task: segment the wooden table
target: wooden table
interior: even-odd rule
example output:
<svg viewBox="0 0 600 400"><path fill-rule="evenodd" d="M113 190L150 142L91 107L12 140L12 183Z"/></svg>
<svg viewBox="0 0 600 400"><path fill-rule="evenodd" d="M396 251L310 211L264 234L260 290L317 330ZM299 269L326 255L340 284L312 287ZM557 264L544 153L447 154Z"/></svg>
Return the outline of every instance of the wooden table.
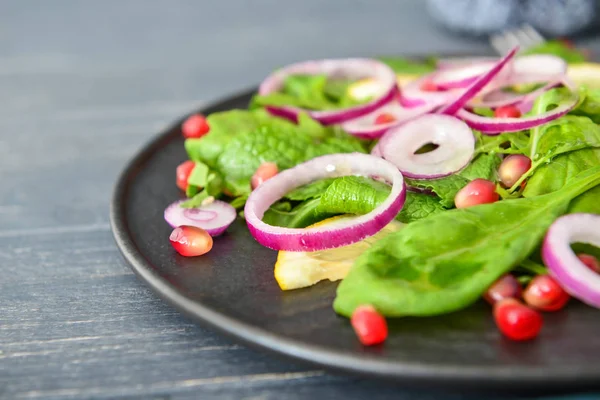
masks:
<svg viewBox="0 0 600 400"><path fill-rule="evenodd" d="M359 55L476 52L489 51L484 42L461 41L434 29L420 0L390 1L306 0L300 2L223 0L217 1L38 1L0 2L0 354L0 399L100 398L189 399L296 399L305 398L386 399L439 399L439 394L398 388L367 380L337 376L243 347L186 319L150 292L130 271L114 245L108 222L108 205L114 180L126 161L150 138L183 113L258 82L273 68L302 59ZM454 394L447 399L464 398Z"/></svg>

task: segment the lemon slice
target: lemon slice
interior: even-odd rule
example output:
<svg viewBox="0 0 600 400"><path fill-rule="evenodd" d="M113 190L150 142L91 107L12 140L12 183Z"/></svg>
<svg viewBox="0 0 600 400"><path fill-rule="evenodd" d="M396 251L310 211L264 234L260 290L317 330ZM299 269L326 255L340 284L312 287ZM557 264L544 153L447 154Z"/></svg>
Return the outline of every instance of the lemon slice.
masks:
<svg viewBox="0 0 600 400"><path fill-rule="evenodd" d="M282 290L291 290L311 286L322 280L336 281L344 278L356 259L375 242L385 236L400 229L404 225L398 221L393 221L377 233L359 242L347 246L313 252L295 252L279 251L274 271L275 279ZM351 216L338 216L316 223L311 227L339 223Z"/></svg>
<svg viewBox="0 0 600 400"><path fill-rule="evenodd" d="M569 78L573 80L575 84L580 85L585 85L591 88L600 88L600 64L596 63L587 62L585 63L573 64L568 66L567 74Z"/></svg>
<svg viewBox="0 0 600 400"><path fill-rule="evenodd" d="M356 81L348 87L348 93L351 98L358 101L362 101L382 95L385 89L381 84L381 82L371 78L367 78ZM403 86L419 77L419 75L409 74L397 74L396 77L398 86L402 87Z"/></svg>

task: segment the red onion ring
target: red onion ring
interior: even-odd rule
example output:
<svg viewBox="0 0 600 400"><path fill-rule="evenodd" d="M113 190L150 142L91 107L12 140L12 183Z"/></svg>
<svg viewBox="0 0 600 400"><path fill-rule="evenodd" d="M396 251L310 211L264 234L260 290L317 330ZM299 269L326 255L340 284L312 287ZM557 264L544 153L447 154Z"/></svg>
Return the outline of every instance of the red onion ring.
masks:
<svg viewBox="0 0 600 400"><path fill-rule="evenodd" d="M491 118L478 115L462 109L457 112L456 116L463 120L472 128L478 130L482 133L487 135L494 136L504 132L515 132L536 127L558 118L566 114L574 108L578 101L578 96L574 92L572 98L567 102L545 113L529 117L513 118Z"/></svg>
<svg viewBox="0 0 600 400"><path fill-rule="evenodd" d="M312 111L290 106L266 106L267 110L274 115L297 121L297 115L301 112L306 112L314 119L326 125L339 123L365 115L387 103L397 96L398 92L395 72L384 63L370 59L352 58L354 59L329 59L309 61L289 65L275 72L264 80L259 87L258 94L265 95L279 90L282 86L286 77L296 74L306 74L310 75L323 74L333 78L357 79L370 78L380 81L385 89L382 95L367 103L343 109L319 111Z"/></svg>
<svg viewBox="0 0 600 400"><path fill-rule="evenodd" d="M502 91L502 88L525 82L519 82L515 79L503 84L496 85L480 93L479 99L474 99L469 102L469 107L483 107L496 108L511 105L516 105L522 103L533 103L537 97L549 90L563 83L563 77L561 76L550 78L545 85L529 93L521 94L509 93Z"/></svg>
<svg viewBox="0 0 600 400"><path fill-rule="evenodd" d="M596 308L600 308L600 275L586 267L578 258L570 247L571 243L582 242L600 247L600 215L582 213L566 215L559 218L551 225L545 237L542 248L542 257L551 274L568 293L582 301Z"/></svg>
<svg viewBox="0 0 600 400"><path fill-rule="evenodd" d="M421 90L421 87L424 82L434 79L436 72L433 72L409 83L401 89L400 100L400 104L404 107L408 108L424 106L428 104L436 104L439 106L446 104L451 101L464 92L464 89L453 89L445 91L425 91Z"/></svg>
<svg viewBox="0 0 600 400"><path fill-rule="evenodd" d="M498 61L494 61L490 61L468 64L457 66L453 68L448 68L440 70L432 77L432 82L436 84L440 89L444 90L460 88L463 89L472 84L484 74L490 71ZM506 75L510 74L510 71L507 71Z"/></svg>
<svg viewBox="0 0 600 400"><path fill-rule="evenodd" d="M512 76L536 76L539 82L541 76L550 76L565 75L567 72L567 63L561 58L553 55L545 54L535 54L531 55L520 56L513 61L512 68Z"/></svg>
<svg viewBox="0 0 600 400"><path fill-rule="evenodd" d="M274 250L297 251L314 251L352 244L376 233L388 224L402 209L406 196L406 190L402 174L390 163L380 158L360 153L350 153L321 156L282 172L262 184L251 193L245 205L244 213L250 232L259 243ZM378 176L392 184L391 193L385 201L368 214L324 226L300 229L285 228L268 225L261 220L266 210L274 203L291 190L319 179L350 175Z"/></svg>
<svg viewBox="0 0 600 400"><path fill-rule="evenodd" d="M232 206L225 202L216 200L211 203L194 208L182 208L180 205L186 200L179 200L169 205L164 212L164 218L166 222L174 228L184 225L194 226L206 230L209 235L214 236L218 236L222 234L236 218L236 210Z"/></svg>
<svg viewBox="0 0 600 400"><path fill-rule="evenodd" d="M457 118L451 116L435 114L428 114L416 119L396 128L391 129L380 143L380 150L384 159L388 160L398 168L405 176L418 179L433 179L449 175L458 171L465 167L473 157L475 146L475 138L469 126ZM429 152L421 154L414 154L417 150L429 143L436 143L439 147Z"/></svg>
<svg viewBox="0 0 600 400"><path fill-rule="evenodd" d="M486 73L482 75L475 81L456 99L451 103L447 105L438 112L449 115L454 115L460 110L488 84L499 74L509 61L513 58L519 47L515 47L504 57L498 62Z"/></svg>
<svg viewBox="0 0 600 400"><path fill-rule="evenodd" d="M430 112L440 105L431 103L420 106L408 108L404 107L396 101L393 101L368 114L341 124L343 130L350 134L363 139L376 139L380 137L390 129L403 124L413 119ZM376 124L375 121L378 116L385 113L392 115L396 119L392 122L383 124Z"/></svg>
<svg viewBox="0 0 600 400"><path fill-rule="evenodd" d="M498 57L481 56L479 57L462 57L442 58L437 61L436 66L438 70L442 70L451 69L458 67L474 64L484 63L489 62L494 63L498 61Z"/></svg>

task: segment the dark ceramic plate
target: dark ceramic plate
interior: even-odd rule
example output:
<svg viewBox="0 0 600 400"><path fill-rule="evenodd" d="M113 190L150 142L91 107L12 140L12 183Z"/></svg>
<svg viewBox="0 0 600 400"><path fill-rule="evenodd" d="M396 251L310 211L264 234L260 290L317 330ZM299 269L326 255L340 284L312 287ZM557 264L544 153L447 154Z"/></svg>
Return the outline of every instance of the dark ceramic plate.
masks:
<svg viewBox="0 0 600 400"><path fill-rule="evenodd" d="M185 258L175 253L168 240L171 229L163 220L163 209L181 195L174 183L174 168L186 158L178 121L172 128L158 136L131 161L117 182L112 202L111 221L117 244L134 271L162 297L188 315L248 344L340 371L390 379L410 384L421 384L461 388L511 387L516 390L565 388L580 389L600 386L600 316L596 310L573 301L564 312L546 315L543 332L537 340L526 343L511 342L501 337L494 325L488 305L481 303L454 314L432 318L408 318L390 321L390 337L383 347L364 348L359 344L347 319L339 317L331 310L337 284L328 282L318 284L310 288L287 292L280 291L272 275L277 253L258 245L249 234L243 221L235 222L224 236L216 238L212 252L197 258ZM201 111L205 114L217 111L246 107L251 91L221 102Z"/></svg>

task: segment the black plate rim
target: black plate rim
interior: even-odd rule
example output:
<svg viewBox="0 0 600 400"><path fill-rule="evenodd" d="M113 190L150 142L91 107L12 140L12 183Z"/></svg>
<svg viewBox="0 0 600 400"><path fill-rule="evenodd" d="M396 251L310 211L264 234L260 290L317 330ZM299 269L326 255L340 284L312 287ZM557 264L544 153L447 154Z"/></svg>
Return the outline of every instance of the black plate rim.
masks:
<svg viewBox="0 0 600 400"><path fill-rule="evenodd" d="M184 296L153 272L149 262L137 248L132 238L126 221L125 208L129 184L150 156L178 134L177 127L185 120L183 116L152 139L126 164L115 184L110 206L110 224L117 247L133 271L160 297L177 309L193 319L247 345L310 364L341 372L396 381L416 385L437 383L458 388L493 387L500 388L509 382L511 390L518 389L529 390L533 389L564 388L580 389L600 386L600 369L583 369L570 365L554 368L525 366L517 368L506 366L464 366L460 368L453 366L410 362L398 363L374 358L367 353L359 360L354 356L327 348L280 336L229 317ZM256 88L235 93L194 112L208 114L232 103L241 101L255 92Z"/></svg>

